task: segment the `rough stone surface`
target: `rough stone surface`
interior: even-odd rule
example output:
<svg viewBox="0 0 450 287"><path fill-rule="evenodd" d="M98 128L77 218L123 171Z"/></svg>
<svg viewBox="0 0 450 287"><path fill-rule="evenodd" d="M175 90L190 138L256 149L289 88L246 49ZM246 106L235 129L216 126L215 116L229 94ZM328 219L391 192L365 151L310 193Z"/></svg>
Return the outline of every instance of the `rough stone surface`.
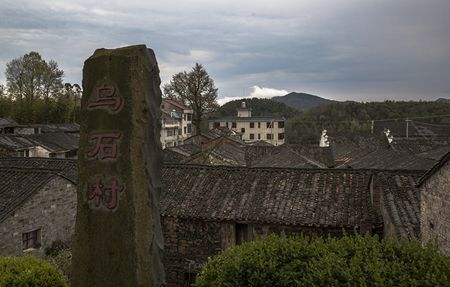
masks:
<svg viewBox="0 0 450 287"><path fill-rule="evenodd" d="M24 254L22 247L22 234L35 230L41 229L41 247L35 250L28 251L39 256L43 256L46 248L50 247L53 242L58 240L69 241L73 235L76 209L76 189L75 185L65 178L59 176L55 176L43 186L22 205L4 220L0 225L0 256L19 256Z"/></svg>
<svg viewBox="0 0 450 287"><path fill-rule="evenodd" d="M162 155L160 141L160 109L161 99L159 71L153 51L142 45L109 50L99 48L85 63L83 71L83 89L79 159L78 203L74 249L72 286L160 286L164 280L164 272L161 260L163 243L159 211L159 195L161 188L161 173ZM102 158L101 153L94 153L96 142L91 136L95 133L120 133L120 137L111 142L117 146L117 156L112 158ZM97 100L97 89L103 85L112 86L115 91L114 97L120 97L123 102L120 106L116 100L112 104L93 108L91 104ZM117 192L117 207L109 209L105 203L109 197L103 186L112 184L115 179L124 190ZM95 200L89 200L88 190L93 187L96 178L100 178L103 185L101 201L98 207ZM110 95L110 89L105 93Z"/></svg>
<svg viewBox="0 0 450 287"><path fill-rule="evenodd" d="M422 243L425 244L430 241L436 243L443 252L450 254L450 160L449 160L426 180L421 187L421 215L420 222Z"/></svg>

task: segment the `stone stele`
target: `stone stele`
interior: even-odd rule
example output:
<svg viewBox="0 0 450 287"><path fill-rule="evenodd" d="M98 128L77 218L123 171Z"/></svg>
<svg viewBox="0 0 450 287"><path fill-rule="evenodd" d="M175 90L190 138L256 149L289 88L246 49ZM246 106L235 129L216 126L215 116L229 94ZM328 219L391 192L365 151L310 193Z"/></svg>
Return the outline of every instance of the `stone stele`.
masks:
<svg viewBox="0 0 450 287"><path fill-rule="evenodd" d="M83 71L83 94L81 106L81 126L78 156L79 179L77 212L73 253L71 287L100 286L160 286L164 284L164 269L162 263L163 240L160 219L159 201L161 186L162 151L160 141L160 112L161 97L159 71L154 52L142 45L113 49L99 49L85 61Z"/></svg>

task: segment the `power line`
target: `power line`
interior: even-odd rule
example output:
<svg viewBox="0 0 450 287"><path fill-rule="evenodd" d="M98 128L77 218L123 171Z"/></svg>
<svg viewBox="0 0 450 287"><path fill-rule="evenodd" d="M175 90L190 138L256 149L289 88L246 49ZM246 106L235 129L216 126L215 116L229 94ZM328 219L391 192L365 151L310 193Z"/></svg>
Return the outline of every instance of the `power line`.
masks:
<svg viewBox="0 0 450 287"><path fill-rule="evenodd" d="M354 122L361 123L368 123L368 124L372 122L397 121L402 121L420 119L424 119L441 118L450 117L450 113L446 115L427 116L417 117L412 117L396 118L384 119L364 120L352 119L340 121L337 121L332 119L328 119L306 120L302 120L300 119L292 121L291 120L289 124L293 124L312 123L322 123L326 122L331 123L350 123Z"/></svg>

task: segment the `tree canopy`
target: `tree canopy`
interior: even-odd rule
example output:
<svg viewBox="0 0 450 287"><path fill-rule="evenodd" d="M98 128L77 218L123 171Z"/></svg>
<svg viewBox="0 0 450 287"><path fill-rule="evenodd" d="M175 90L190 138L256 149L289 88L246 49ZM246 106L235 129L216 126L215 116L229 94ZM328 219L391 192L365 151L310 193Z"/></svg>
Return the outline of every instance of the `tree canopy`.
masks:
<svg viewBox="0 0 450 287"><path fill-rule="evenodd" d="M5 72L6 80L6 89L0 86L0 117L10 117L20 123L60 123L77 122L79 116L81 93L80 85L67 83L63 85L63 70L59 69L57 62L51 60L47 62L41 56L38 52L31 52L7 63L7 67Z"/></svg>
<svg viewBox="0 0 450 287"><path fill-rule="evenodd" d="M354 102L338 102L329 104L312 109L291 118L286 123L286 138L291 143L310 143L317 144L320 138L321 130L326 129L330 134L344 132L370 132L371 128L371 121L375 120L418 118L425 117L419 121L435 124L441 124L450 123L450 105L442 102L408 101L385 101L383 102L370 102L366 103Z"/></svg>
<svg viewBox="0 0 450 287"><path fill-rule="evenodd" d="M195 131L197 134L201 132L201 124L203 119L209 114L215 111L218 107L217 101L218 91L214 84L214 82L209 76L205 68L197 62L190 72L185 71L175 74L170 82L164 86L164 95L169 98L177 100L193 109L193 123L195 127Z"/></svg>

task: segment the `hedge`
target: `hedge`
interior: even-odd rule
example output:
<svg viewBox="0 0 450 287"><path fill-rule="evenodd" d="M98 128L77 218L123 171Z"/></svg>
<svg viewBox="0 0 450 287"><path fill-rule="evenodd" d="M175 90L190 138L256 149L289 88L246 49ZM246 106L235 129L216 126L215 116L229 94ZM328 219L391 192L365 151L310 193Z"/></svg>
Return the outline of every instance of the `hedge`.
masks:
<svg viewBox="0 0 450 287"><path fill-rule="evenodd" d="M67 282L61 272L55 267L46 261L29 256L23 257L0 257L0 287L26 287L30 286L49 287L67 287Z"/></svg>
<svg viewBox="0 0 450 287"><path fill-rule="evenodd" d="M434 246L421 247L420 243L415 241L399 241L391 239L380 240L377 236L347 236L340 238L323 238L311 239L301 236L293 238L272 235L265 239L247 243L224 251L220 254L210 259L203 268L196 281L196 287L225 286L229 287L238 286L335 286L450 286L450 258L441 254Z"/></svg>

